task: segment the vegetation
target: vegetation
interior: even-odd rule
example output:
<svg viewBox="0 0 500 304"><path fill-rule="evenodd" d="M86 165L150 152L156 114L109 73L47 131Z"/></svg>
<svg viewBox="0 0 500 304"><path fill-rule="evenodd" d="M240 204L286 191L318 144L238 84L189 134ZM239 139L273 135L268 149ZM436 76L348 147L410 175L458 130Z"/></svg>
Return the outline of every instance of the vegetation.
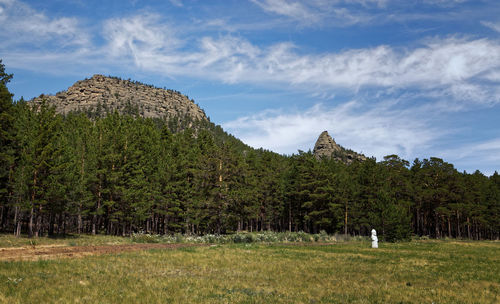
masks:
<svg viewBox="0 0 500 304"><path fill-rule="evenodd" d="M331 159L316 160L309 151L290 156L283 156L269 151L251 149L210 122L202 121L189 122L192 128L178 127L187 117L166 122L116 113L90 118L82 113L72 113L62 117L44 102L37 108L22 100L14 103L6 85L10 78L0 63L0 114L2 127L0 137L0 231L37 237L80 233L115 235L129 235L140 232L152 234L230 234L238 231L319 232L365 235L374 227L386 241L410 239L411 234L475 239L498 239L500 235L500 176L496 173L488 178L478 171L472 174L458 172L452 165L438 158L415 160L412 165L395 155L386 156L381 162L370 159L348 165Z"/></svg>
<svg viewBox="0 0 500 304"><path fill-rule="evenodd" d="M318 234L309 234L302 232L266 232L240 233L221 235L207 234L198 236L194 235L173 234L157 235L142 233L134 233L129 237L125 237L106 235L70 234L58 237L40 237L36 239L30 238L26 236L16 237L11 234L0 234L0 248L35 246L48 246L52 245L63 246L109 245L113 245L143 243L153 243L176 244L182 243L193 244L210 244L265 243L327 243L353 241L366 241L369 237L353 237L340 234L330 235L323 231Z"/></svg>
<svg viewBox="0 0 500 304"><path fill-rule="evenodd" d="M131 235L132 242L141 243L191 243L214 244L243 243L288 243L303 242L307 243L316 242L335 242L353 240L366 240L367 237L353 237L342 235L329 235L323 230L320 234L310 234L302 232L283 232L279 233L275 232L266 232L240 233L221 235L206 234L202 236L176 234L172 235L168 235L134 234Z"/></svg>
<svg viewBox="0 0 500 304"><path fill-rule="evenodd" d="M153 250L70 259L44 260L29 262L0 262L0 303L67 303L72 302L95 303L137 303L137 301L151 303L369 303L497 303L500 299L500 281L498 265L500 246L498 242L435 241L431 240L399 243L384 243L376 250L369 248L369 242L348 242L325 246L302 246L250 244L234 244L184 248L176 250Z"/></svg>

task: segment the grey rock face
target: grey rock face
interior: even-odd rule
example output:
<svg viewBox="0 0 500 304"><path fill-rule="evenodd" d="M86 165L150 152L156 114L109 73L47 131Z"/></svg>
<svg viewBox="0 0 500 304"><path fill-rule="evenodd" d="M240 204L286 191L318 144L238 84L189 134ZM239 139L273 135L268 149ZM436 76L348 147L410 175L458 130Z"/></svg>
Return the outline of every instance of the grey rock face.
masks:
<svg viewBox="0 0 500 304"><path fill-rule="evenodd" d="M313 150L313 154L317 159L328 158L332 158L338 161L341 161L348 164L353 162L355 160L359 160L361 161L366 160L365 156L349 150L347 150L337 144L336 143L333 138L329 135L327 131L323 131L318 138L315 145Z"/></svg>
<svg viewBox="0 0 500 304"><path fill-rule="evenodd" d="M208 120L203 110L192 101L185 96L176 91L157 88L147 85L105 76L101 75L95 75L91 78L77 82L67 90L53 95L42 95L32 100L35 103L41 103L44 99L50 104L55 106L58 113L66 114L73 111L80 111L84 112L93 111L101 111L112 112L116 110L120 113L124 113L136 111L141 117L161 118L182 117L189 116L193 120Z"/></svg>
<svg viewBox="0 0 500 304"><path fill-rule="evenodd" d="M323 131L318 138L316 142L313 150L313 154L318 158L325 157L331 157L334 152L336 151L340 152L341 150L340 146L337 145L333 139L328 133L327 131Z"/></svg>

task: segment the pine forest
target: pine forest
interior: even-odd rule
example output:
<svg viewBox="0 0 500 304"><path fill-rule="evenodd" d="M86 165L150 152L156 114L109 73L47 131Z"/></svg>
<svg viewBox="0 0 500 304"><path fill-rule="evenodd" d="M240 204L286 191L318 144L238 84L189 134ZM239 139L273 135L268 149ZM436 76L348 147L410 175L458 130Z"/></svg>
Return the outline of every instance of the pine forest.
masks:
<svg viewBox="0 0 500 304"><path fill-rule="evenodd" d="M143 118L132 110L128 113L111 112L106 115L73 112L65 115L59 114L48 103L32 104L23 100L14 101L7 88L10 76L0 64L0 232L41 236L74 233L124 235L140 232L155 234L226 234L241 231L293 231L339 233L367 236L374 227L385 241L407 240L413 235L437 238L499 239L500 230L500 176L497 172L488 177L477 171L473 173L460 172L441 158L417 159L411 162L390 154L378 162L373 158L356 160L349 164L330 158L316 159L311 152L300 151L292 155L282 155L262 149L252 149L211 122L180 117L173 119Z"/></svg>

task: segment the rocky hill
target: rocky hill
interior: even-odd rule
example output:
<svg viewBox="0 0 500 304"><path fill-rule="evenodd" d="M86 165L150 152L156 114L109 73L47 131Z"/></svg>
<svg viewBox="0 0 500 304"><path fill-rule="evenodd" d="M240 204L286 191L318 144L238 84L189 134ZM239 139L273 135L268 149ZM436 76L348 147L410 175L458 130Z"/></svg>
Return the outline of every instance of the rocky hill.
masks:
<svg viewBox="0 0 500 304"><path fill-rule="evenodd" d="M240 151L245 151L251 148L233 136L224 131L221 126L212 123L201 108L186 96L175 90L163 89L133 81L99 75L95 75L89 79L78 81L66 90L53 95L47 95L43 94L31 100L32 104L39 104L45 101L50 105L55 106L56 112L64 115L73 112L81 112L92 118L103 117L115 111L121 114L126 114L148 118L158 119L164 121L169 130L174 133L190 128L194 129L195 134L201 129L209 131L214 136L215 144L220 145L229 142Z"/></svg>
<svg viewBox="0 0 500 304"><path fill-rule="evenodd" d="M93 77L77 82L65 91L57 93L56 95L41 95L31 101L39 104L44 100L55 106L58 113L66 114L70 112L83 112L93 116L103 116L110 112L117 111L122 114L127 114L138 115L149 118L166 118L167 120L174 117L180 119L187 117L194 121L208 120L203 110L191 100L177 91L158 88L140 83L113 77L108 77L101 75L94 75Z"/></svg>
<svg viewBox="0 0 500 304"><path fill-rule="evenodd" d="M344 148L338 145L334 140L328 133L327 131L323 131L318 138L315 144L313 151L314 156L318 159L325 158L332 158L336 160L344 162L348 164L352 163L355 160L359 160L361 161L366 160L366 156Z"/></svg>

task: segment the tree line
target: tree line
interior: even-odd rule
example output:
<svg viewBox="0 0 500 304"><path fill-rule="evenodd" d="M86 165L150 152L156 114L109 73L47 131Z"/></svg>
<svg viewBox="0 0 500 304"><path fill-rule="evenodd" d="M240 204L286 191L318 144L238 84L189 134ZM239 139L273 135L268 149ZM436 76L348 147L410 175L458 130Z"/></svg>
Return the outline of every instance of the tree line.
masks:
<svg viewBox="0 0 500 304"><path fill-rule="evenodd" d="M76 233L127 235L133 232L160 234L184 233L188 234L229 233L240 231L294 231L340 233L366 236L374 227L384 239L391 241L407 239L412 235L477 239L498 239L500 230L500 176L496 173L488 177L477 171L472 174L457 171L452 165L439 158L417 159L411 164L395 155L389 155L379 162L372 158L347 165L331 159L316 159L310 151L287 156L260 149L252 149L226 133L218 126L206 121L188 122L193 128L178 128L181 122L186 123L187 118L165 121L114 112L102 117L89 118L85 113L56 114L55 109L44 103L35 106L21 99L14 103L6 85L12 76L7 74L0 62L0 231L34 236Z"/></svg>

